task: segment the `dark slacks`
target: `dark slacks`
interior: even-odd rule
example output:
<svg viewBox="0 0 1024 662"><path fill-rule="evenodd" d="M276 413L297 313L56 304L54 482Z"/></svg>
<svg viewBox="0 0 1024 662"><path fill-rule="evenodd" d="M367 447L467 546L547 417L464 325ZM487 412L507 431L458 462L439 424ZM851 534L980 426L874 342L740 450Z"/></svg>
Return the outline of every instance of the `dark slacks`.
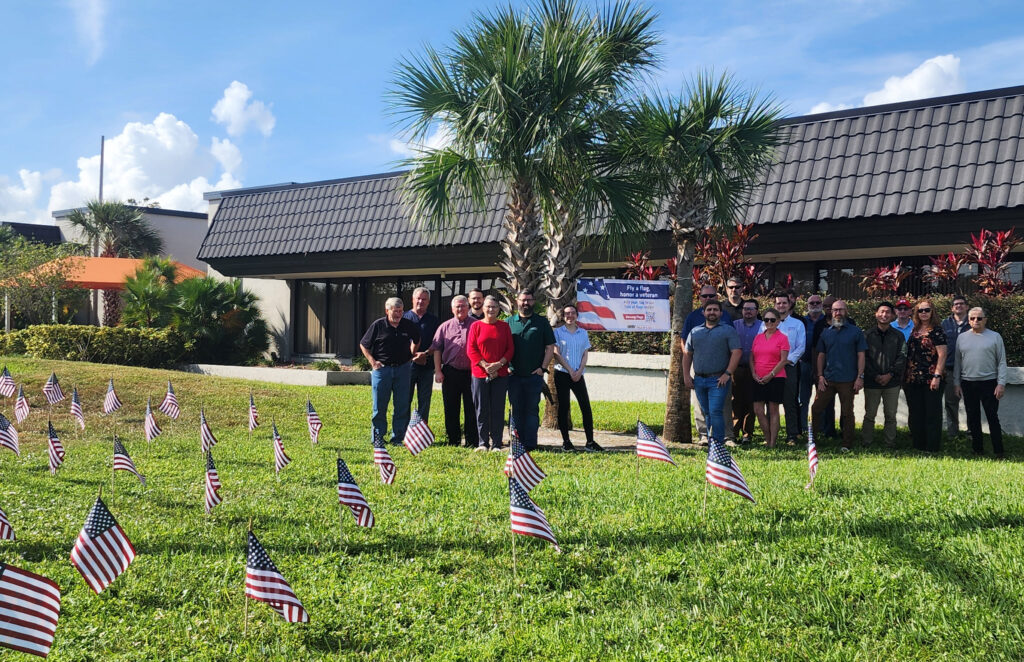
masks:
<svg viewBox="0 0 1024 662"><path fill-rule="evenodd" d="M442 368L443 377L442 392L446 434L451 445L459 445L462 439L462 426L460 426L460 415L464 409L465 421L465 439L467 447L474 447L478 445L478 433L476 415L472 392L472 376L470 370L460 370L445 364Z"/></svg>
<svg viewBox="0 0 1024 662"><path fill-rule="evenodd" d="M478 434L478 446L488 446L489 441L492 448L501 448L504 426L504 418L506 395L508 388L509 377L497 377L488 382L485 378L472 377L472 391L476 414Z"/></svg>
<svg viewBox="0 0 1024 662"><path fill-rule="evenodd" d="M429 422L430 407L434 378L434 369L431 361L429 365L423 365L411 364L409 399L410 399L410 407L418 411L422 419ZM412 402L416 403L414 408Z"/></svg>
<svg viewBox="0 0 1024 662"><path fill-rule="evenodd" d="M853 444L855 431L854 397L853 382L829 382L825 389L818 392L812 406L812 424L815 431L823 428L823 415L826 409L834 404L835 395L839 395L840 405L840 424L842 436L842 445L847 448L851 448Z"/></svg>
<svg viewBox="0 0 1024 662"><path fill-rule="evenodd" d="M1004 451L1001 426L998 415L999 400L995 397L994 392L997 385L997 380L988 380L972 381L962 380L961 385L962 394L967 417L968 429L971 437L974 454L983 454L983 435L981 421L981 408L984 408L987 420L994 454L998 456L1003 455Z"/></svg>
<svg viewBox="0 0 1024 662"><path fill-rule="evenodd" d="M594 439L594 431L592 411L584 376L580 377L579 381L574 382L568 373L556 370L554 375L558 404L558 425L564 442L570 441L569 437L570 401L570 392L575 395L580 407L587 443L592 443Z"/></svg>
<svg viewBox="0 0 1024 662"><path fill-rule="evenodd" d="M741 435L752 436L756 419L753 407L753 378L749 366L741 363L734 373L732 396L732 425L735 438L740 439Z"/></svg>
<svg viewBox="0 0 1024 662"><path fill-rule="evenodd" d="M938 390L932 391L928 384L906 383L904 387L904 394L906 398L908 407L908 425L914 448L918 450L937 452L941 449L941 438L944 391L944 383L940 383Z"/></svg>
<svg viewBox="0 0 1024 662"><path fill-rule="evenodd" d="M786 374L783 398L783 405L785 413L787 439L799 436L802 427L800 421L801 416L799 398L799 383L800 371L798 366L792 365L785 365Z"/></svg>

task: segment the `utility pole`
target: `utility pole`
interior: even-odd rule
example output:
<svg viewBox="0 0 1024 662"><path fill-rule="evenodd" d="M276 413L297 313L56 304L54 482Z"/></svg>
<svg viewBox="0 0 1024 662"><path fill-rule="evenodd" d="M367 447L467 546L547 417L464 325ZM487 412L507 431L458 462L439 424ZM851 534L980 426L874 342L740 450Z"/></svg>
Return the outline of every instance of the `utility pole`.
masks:
<svg viewBox="0 0 1024 662"><path fill-rule="evenodd" d="M101 151L100 156L99 179L99 190L98 199L101 204L103 200L103 185L104 163L104 156L105 136L101 136Z"/></svg>

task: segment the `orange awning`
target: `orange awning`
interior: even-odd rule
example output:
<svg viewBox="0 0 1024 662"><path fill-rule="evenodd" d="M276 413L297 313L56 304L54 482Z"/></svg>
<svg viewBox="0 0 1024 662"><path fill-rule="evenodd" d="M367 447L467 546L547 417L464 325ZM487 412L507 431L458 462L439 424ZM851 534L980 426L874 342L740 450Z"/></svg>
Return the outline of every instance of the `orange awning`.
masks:
<svg viewBox="0 0 1024 662"><path fill-rule="evenodd" d="M95 257L74 256L62 259L70 262L68 282L69 285L81 287L88 289L113 290L123 289L126 278L135 274L144 261L140 258ZM206 276L203 272L178 262L174 262L177 271L175 281L180 282L190 278ZM44 272L55 263L51 262L40 266L36 269Z"/></svg>

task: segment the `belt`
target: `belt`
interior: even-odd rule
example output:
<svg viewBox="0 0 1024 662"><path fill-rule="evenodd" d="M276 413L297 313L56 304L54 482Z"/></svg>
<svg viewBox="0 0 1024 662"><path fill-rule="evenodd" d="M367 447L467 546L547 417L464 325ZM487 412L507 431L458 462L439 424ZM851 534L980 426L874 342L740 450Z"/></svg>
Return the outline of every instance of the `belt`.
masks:
<svg viewBox="0 0 1024 662"><path fill-rule="evenodd" d="M724 372L725 371L713 373L695 373L696 377L706 378L713 377L720 377Z"/></svg>
<svg viewBox="0 0 1024 662"><path fill-rule="evenodd" d="M403 365L408 362L382 362L385 367L399 367Z"/></svg>

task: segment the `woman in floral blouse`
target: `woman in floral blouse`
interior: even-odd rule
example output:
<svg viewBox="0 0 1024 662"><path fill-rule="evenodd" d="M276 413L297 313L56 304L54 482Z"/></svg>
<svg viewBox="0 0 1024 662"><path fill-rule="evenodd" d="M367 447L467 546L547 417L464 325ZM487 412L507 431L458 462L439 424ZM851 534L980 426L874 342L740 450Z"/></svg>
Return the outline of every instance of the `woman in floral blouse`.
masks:
<svg viewBox="0 0 1024 662"><path fill-rule="evenodd" d="M931 301L924 298L916 303L913 314L914 327L907 344L907 369L904 390L908 406L908 422L915 449L933 452L940 451L943 410L944 374L947 340L940 324L936 322L938 316Z"/></svg>

